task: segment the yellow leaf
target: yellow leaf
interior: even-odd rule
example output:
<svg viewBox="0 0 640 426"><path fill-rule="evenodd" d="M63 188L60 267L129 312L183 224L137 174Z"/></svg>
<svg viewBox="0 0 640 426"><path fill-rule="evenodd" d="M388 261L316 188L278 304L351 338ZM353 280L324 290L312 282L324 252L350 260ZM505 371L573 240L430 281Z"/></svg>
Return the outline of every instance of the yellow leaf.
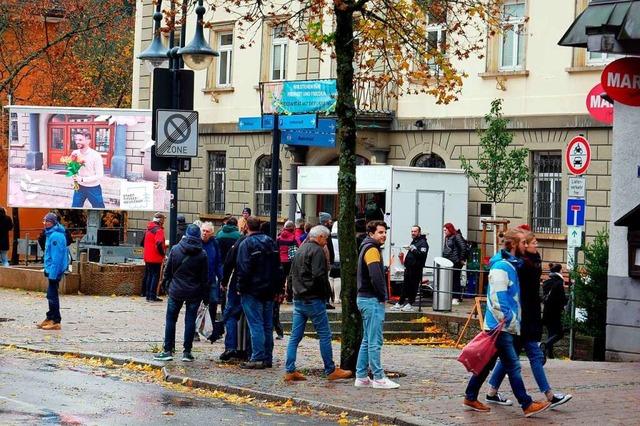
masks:
<svg viewBox="0 0 640 426"><path fill-rule="evenodd" d="M165 415L171 416L175 415L175 413L171 411L166 411L162 413Z"/></svg>

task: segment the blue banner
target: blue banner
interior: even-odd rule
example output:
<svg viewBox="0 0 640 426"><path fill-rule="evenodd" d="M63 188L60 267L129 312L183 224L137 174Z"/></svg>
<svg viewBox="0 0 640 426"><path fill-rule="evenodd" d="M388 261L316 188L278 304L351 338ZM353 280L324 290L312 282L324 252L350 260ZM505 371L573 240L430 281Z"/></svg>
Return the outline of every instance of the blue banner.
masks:
<svg viewBox="0 0 640 426"><path fill-rule="evenodd" d="M317 113L329 114L335 111L337 95L336 80L307 80L305 81L287 81L283 82L282 90L279 95L274 91L268 94L269 103L271 108L274 113L281 114Z"/></svg>

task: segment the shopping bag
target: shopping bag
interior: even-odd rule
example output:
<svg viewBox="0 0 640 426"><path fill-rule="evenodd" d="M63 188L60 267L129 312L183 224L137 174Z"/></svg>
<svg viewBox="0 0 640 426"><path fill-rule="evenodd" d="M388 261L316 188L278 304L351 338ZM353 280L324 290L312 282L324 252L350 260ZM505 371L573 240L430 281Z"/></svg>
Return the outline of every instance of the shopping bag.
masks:
<svg viewBox="0 0 640 426"><path fill-rule="evenodd" d="M199 335L206 339L210 337L213 332L213 325L208 310L208 305L201 303L200 307L199 307L196 319L196 330Z"/></svg>
<svg viewBox="0 0 640 426"><path fill-rule="evenodd" d="M462 349L461 353L457 359L464 365L466 369L474 375L478 375L492 359L495 355L497 351L495 344L497 338L504 324L504 321L494 328L488 331L483 331L475 337Z"/></svg>

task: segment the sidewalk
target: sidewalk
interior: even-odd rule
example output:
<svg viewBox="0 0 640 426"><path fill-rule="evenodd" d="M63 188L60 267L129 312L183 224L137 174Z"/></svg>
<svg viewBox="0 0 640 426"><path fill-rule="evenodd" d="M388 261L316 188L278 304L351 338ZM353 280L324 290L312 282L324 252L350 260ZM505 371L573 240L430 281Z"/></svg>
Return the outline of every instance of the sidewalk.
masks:
<svg viewBox="0 0 640 426"><path fill-rule="evenodd" d="M273 370L240 370L238 366L216 362L224 349L222 343L195 342L194 347L195 363L167 362L165 372L169 380L180 382L187 376L197 386L204 386L234 393L249 394L261 399L292 400L330 411L366 415L383 423L427 425L432 424L474 424L480 422L495 424L514 424L526 421L519 407L493 406L490 414L471 412L461 406L463 394L469 375L456 359L459 351L455 349L384 345L382 355L384 368L402 387L394 390L355 389L352 380L330 382L321 376L322 366L317 340L304 338L298 352L298 368L307 373L308 382L284 383L284 359L288 336L283 340L275 341ZM161 347L163 337L166 302L152 304L139 297L61 296L63 330L47 332L35 328L35 323L43 319L47 304L44 293L0 289L3 309L0 313L0 344L40 350L76 353L92 356L105 356L117 360L132 360L158 366L165 364L153 361L153 350ZM559 391L575 395L571 401L555 410L544 412L530 421L573 425L584 424L640 424L633 408L640 397L640 363L590 363L555 359L549 360L545 368L550 382ZM541 399L526 361L523 365L523 375L530 394L536 399ZM177 342L181 341L183 326L181 315L177 328ZM339 364L339 343L334 342L334 357ZM514 399L507 383L503 387L509 398ZM177 352L182 349L179 342Z"/></svg>

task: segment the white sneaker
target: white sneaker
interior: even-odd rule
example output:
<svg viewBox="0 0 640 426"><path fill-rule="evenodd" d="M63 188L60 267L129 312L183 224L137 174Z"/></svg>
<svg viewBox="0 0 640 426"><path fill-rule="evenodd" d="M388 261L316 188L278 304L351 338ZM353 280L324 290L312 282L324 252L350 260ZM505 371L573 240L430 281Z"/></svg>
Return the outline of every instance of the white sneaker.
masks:
<svg viewBox="0 0 640 426"><path fill-rule="evenodd" d="M389 309L392 311L401 311L402 307L399 303L397 303Z"/></svg>
<svg viewBox="0 0 640 426"><path fill-rule="evenodd" d="M372 383L372 381L367 377L363 378L356 378L354 384L355 387L366 388L367 388L371 387Z"/></svg>
<svg viewBox="0 0 640 426"><path fill-rule="evenodd" d="M394 389L400 387L399 383L394 382L386 377L383 378L379 380L372 380L372 387L376 389Z"/></svg>
<svg viewBox="0 0 640 426"><path fill-rule="evenodd" d="M459 299L454 299L456 298L452 299L452 305L456 306L460 304L458 300Z"/></svg>
<svg viewBox="0 0 640 426"><path fill-rule="evenodd" d="M411 312L416 311L416 308L412 307L412 305L407 303L404 307L401 308L401 311L404 312Z"/></svg>

